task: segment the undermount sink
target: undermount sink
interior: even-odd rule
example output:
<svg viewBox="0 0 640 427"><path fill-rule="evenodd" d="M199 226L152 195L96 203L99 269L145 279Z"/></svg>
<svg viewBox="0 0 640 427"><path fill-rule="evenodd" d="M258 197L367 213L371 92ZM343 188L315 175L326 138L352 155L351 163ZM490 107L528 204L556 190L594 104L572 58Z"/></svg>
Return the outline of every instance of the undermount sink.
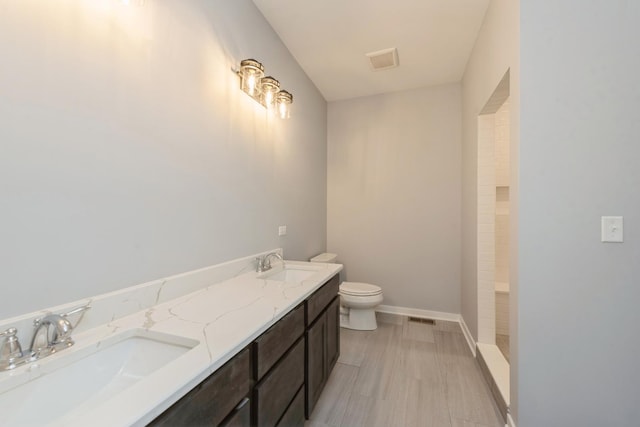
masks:
<svg viewBox="0 0 640 427"><path fill-rule="evenodd" d="M56 421L71 412L88 410L106 401L177 358L200 343L189 338L136 329L113 336L97 345L76 350L73 347L58 355L57 360L46 361L24 369L19 375L25 375L28 382L0 393L0 411L3 421L12 426L27 425L45 425Z"/></svg>
<svg viewBox="0 0 640 427"><path fill-rule="evenodd" d="M307 279L318 272L320 268L312 266L305 266L285 263L284 265L277 266L266 272L261 274L259 278L278 281L289 282L300 282Z"/></svg>

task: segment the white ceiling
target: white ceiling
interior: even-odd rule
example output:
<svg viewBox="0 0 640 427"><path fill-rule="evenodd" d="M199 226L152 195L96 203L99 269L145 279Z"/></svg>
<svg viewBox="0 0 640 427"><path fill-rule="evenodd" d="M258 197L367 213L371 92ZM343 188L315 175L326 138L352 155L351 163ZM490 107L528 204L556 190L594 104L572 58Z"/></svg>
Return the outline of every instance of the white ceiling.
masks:
<svg viewBox="0 0 640 427"><path fill-rule="evenodd" d="M330 101L460 81L490 0L253 0L293 55L327 100ZM365 53L393 47L398 49L399 67L380 71L372 71Z"/></svg>

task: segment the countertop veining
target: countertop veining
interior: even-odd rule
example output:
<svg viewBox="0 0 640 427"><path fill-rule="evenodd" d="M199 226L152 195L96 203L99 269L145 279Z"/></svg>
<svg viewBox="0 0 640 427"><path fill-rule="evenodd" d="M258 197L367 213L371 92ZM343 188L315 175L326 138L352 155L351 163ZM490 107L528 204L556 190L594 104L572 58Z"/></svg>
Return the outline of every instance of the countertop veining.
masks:
<svg viewBox="0 0 640 427"><path fill-rule="evenodd" d="M58 426L141 426L147 424L222 365L342 269L341 264L321 264L293 261L286 261L287 265L304 267L311 266L319 270L301 283L288 283L260 278L257 272L248 272L154 306L74 335L76 344L71 348L49 358L65 358L65 353L93 346L97 348L110 337L131 330L140 329L188 338L200 342L193 349L111 398L96 406L86 407L80 406L51 424ZM17 368L33 371L36 377L39 366ZM11 378L0 377L0 383ZM51 361L42 361L39 365L44 365Z"/></svg>

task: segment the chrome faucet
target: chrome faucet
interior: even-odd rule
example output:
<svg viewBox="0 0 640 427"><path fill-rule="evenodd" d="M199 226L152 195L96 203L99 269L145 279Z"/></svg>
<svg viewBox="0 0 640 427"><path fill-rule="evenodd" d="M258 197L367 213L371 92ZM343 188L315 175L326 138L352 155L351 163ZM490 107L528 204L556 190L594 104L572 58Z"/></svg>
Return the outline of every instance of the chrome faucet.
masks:
<svg viewBox="0 0 640 427"><path fill-rule="evenodd" d="M18 366L35 361L68 347L72 346L74 342L71 337L71 333L75 326L69 321L68 316L82 312L91 308L88 304L74 309L64 314L50 314L41 319L34 319L35 331L31 342L31 346L30 350L23 352L16 336L17 331L16 328L10 328L0 334L6 338L0 347L0 370L6 370L15 368Z"/></svg>
<svg viewBox="0 0 640 427"><path fill-rule="evenodd" d="M257 261L256 270L258 272L264 272L272 269L270 257L275 257L279 259L284 263L283 257L277 252L271 252L261 257L257 257L256 260Z"/></svg>
<svg viewBox="0 0 640 427"><path fill-rule="evenodd" d="M40 358L64 348L74 345L70 335L73 329L71 322L65 316L56 314L50 314L41 319L34 319L35 332L31 344L31 351L35 353Z"/></svg>

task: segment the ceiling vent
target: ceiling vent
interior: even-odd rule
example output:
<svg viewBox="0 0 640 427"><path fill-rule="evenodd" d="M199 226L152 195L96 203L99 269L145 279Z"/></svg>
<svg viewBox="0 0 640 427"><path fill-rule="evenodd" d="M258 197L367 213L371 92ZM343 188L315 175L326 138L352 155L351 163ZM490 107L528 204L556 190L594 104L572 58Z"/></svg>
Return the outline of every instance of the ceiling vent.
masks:
<svg viewBox="0 0 640 427"><path fill-rule="evenodd" d="M373 71L376 71L388 69L399 66L397 48L390 48L382 50L365 54L368 58Z"/></svg>

